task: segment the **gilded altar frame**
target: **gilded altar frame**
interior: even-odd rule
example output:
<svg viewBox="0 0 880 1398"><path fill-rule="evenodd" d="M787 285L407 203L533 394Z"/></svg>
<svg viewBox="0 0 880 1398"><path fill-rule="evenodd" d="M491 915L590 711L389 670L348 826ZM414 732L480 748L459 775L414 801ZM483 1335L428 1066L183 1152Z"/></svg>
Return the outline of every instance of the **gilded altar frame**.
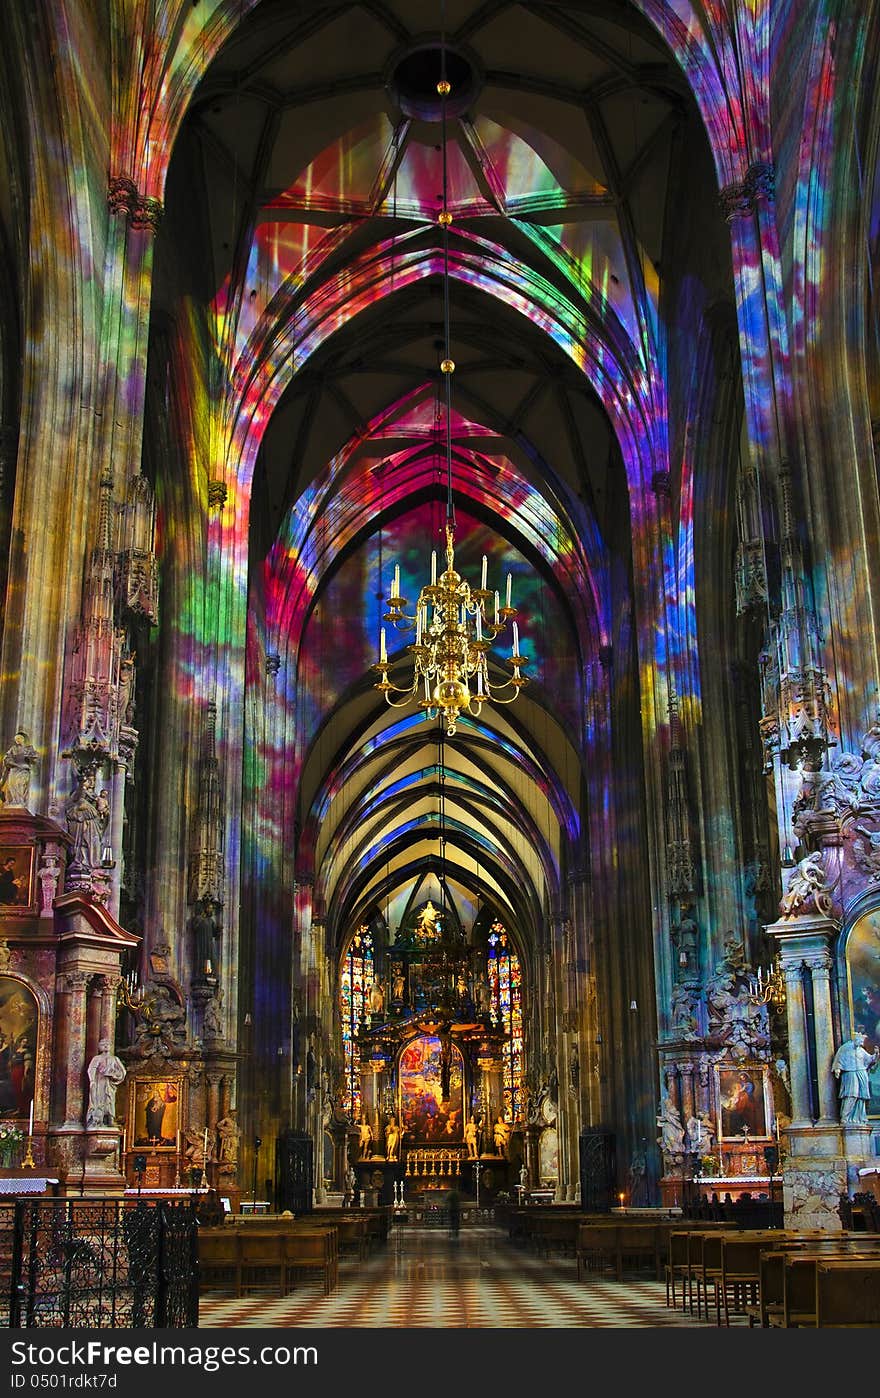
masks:
<svg viewBox="0 0 880 1398"><path fill-rule="evenodd" d="M126 1149L147 1153L158 1152L177 1153L180 1147L183 1124L186 1120L185 1099L186 1083L184 1077L178 1076L134 1080L130 1086L126 1130Z"/></svg>
<svg viewBox="0 0 880 1398"><path fill-rule="evenodd" d="M729 1061L714 1064L718 1141L742 1143L744 1137L743 1126L748 1125L748 1141L770 1141L772 1137L772 1102L769 1074L769 1067L766 1063Z"/></svg>

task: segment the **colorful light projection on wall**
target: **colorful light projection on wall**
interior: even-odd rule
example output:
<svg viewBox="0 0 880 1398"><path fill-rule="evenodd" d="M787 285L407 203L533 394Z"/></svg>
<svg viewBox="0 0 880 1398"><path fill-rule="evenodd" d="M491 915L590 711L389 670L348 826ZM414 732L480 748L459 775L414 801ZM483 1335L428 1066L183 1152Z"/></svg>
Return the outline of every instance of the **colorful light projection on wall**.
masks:
<svg viewBox="0 0 880 1398"><path fill-rule="evenodd" d="M344 1067L343 1107L353 1122L360 1118L362 1106L358 1036L367 1016L369 991L374 979L374 952L372 935L366 926L360 926L354 934L342 966L339 995Z"/></svg>
<svg viewBox="0 0 880 1398"><path fill-rule="evenodd" d="M497 919L492 925L487 941L487 969L491 1000L491 1017L494 1025L501 1029L506 1037L502 1053L502 1089L505 1119L515 1122L522 1119L522 1091L524 1064L523 1016L522 1011L522 978L519 957L511 947L506 929Z"/></svg>

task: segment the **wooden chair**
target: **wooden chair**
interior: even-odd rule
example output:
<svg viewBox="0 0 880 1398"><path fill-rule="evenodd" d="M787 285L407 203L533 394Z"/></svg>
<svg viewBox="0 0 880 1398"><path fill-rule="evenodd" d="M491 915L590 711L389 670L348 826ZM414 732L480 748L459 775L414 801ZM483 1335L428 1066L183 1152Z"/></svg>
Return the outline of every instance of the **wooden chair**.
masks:
<svg viewBox="0 0 880 1398"><path fill-rule="evenodd" d="M773 1246L774 1238L772 1234L753 1234L738 1237L724 1236L721 1241L721 1259L720 1270L714 1280L714 1293L716 1309L716 1322L720 1327L722 1306L725 1326L730 1324L730 1310L745 1312L749 1304L757 1306L760 1283L760 1262L762 1250Z"/></svg>
<svg viewBox="0 0 880 1398"><path fill-rule="evenodd" d="M666 1305L676 1309L675 1289L677 1278L681 1277L682 1309L685 1310L686 1280L689 1275L688 1246L689 1230L679 1230L673 1229L668 1232L667 1253L664 1270L666 1283Z"/></svg>
<svg viewBox="0 0 880 1398"><path fill-rule="evenodd" d="M255 1291L274 1290L280 1296L284 1294L285 1267L284 1236L279 1232L252 1232L243 1229L238 1236L241 1261L241 1280L240 1295L245 1296Z"/></svg>

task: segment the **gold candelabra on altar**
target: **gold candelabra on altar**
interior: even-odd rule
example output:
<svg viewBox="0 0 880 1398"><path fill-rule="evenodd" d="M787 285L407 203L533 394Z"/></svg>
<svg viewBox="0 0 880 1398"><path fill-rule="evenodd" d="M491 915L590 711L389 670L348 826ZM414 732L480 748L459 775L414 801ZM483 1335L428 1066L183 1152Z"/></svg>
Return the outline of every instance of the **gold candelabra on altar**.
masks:
<svg viewBox="0 0 880 1398"><path fill-rule="evenodd" d="M784 976L777 962L766 974L762 967L758 967L756 975L749 978L748 985L748 996L754 1003L766 1005L780 1012L786 1004L786 992Z"/></svg>

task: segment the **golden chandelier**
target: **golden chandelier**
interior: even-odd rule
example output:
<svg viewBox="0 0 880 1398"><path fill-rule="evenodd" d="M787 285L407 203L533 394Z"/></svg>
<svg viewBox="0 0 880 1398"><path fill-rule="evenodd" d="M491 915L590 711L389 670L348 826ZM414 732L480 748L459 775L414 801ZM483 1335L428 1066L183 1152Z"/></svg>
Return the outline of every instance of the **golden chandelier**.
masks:
<svg viewBox="0 0 880 1398"><path fill-rule="evenodd" d="M519 653L518 624L512 623L511 677L499 683L490 682L487 656L494 643L517 613L511 602L511 574L507 575L505 606L501 606L499 593L487 590L487 559L483 555L481 588L473 590L454 568L454 509L452 487L451 382L455 367L450 351L449 268L448 232L452 217L447 206L447 165L446 100L451 89L446 73L444 45L438 92L441 96L443 169L442 207L437 219L443 236L444 356L439 366L445 385L447 506L445 527L447 568L437 579L437 552L431 552L431 583L422 588L413 615L407 614L408 601L400 594L400 567L396 564L392 591L383 620L400 632L415 631L415 640L408 648L414 657L412 684L400 688L389 682L385 627L381 628L377 687L391 707L402 708L415 701L422 690L419 706L431 719L441 714L450 737L462 712L478 716L484 702L512 703L528 680L520 673L527 659Z"/></svg>
<svg viewBox="0 0 880 1398"><path fill-rule="evenodd" d="M464 712L478 716L484 702L512 703L527 680L520 672L527 659L519 653L518 623L512 622L511 677L498 684L490 682L487 657L492 645L517 612L511 604L511 574L507 575L506 602L501 607L499 593L486 589L487 558L482 558L482 586L473 590L454 568L454 525L446 519L446 570L437 578L437 553L431 552L431 583L422 588L413 616L407 613L408 600L400 595L400 568L395 566L393 589L383 619L400 632L415 630L415 642L408 647L414 658L412 685L400 688L389 682L385 627L380 632L380 659L374 667L381 677L376 686L392 707L403 707L417 699L420 690L424 691L418 705L430 719L442 714L448 735L453 736L459 716ZM494 610L488 611L494 597Z"/></svg>

